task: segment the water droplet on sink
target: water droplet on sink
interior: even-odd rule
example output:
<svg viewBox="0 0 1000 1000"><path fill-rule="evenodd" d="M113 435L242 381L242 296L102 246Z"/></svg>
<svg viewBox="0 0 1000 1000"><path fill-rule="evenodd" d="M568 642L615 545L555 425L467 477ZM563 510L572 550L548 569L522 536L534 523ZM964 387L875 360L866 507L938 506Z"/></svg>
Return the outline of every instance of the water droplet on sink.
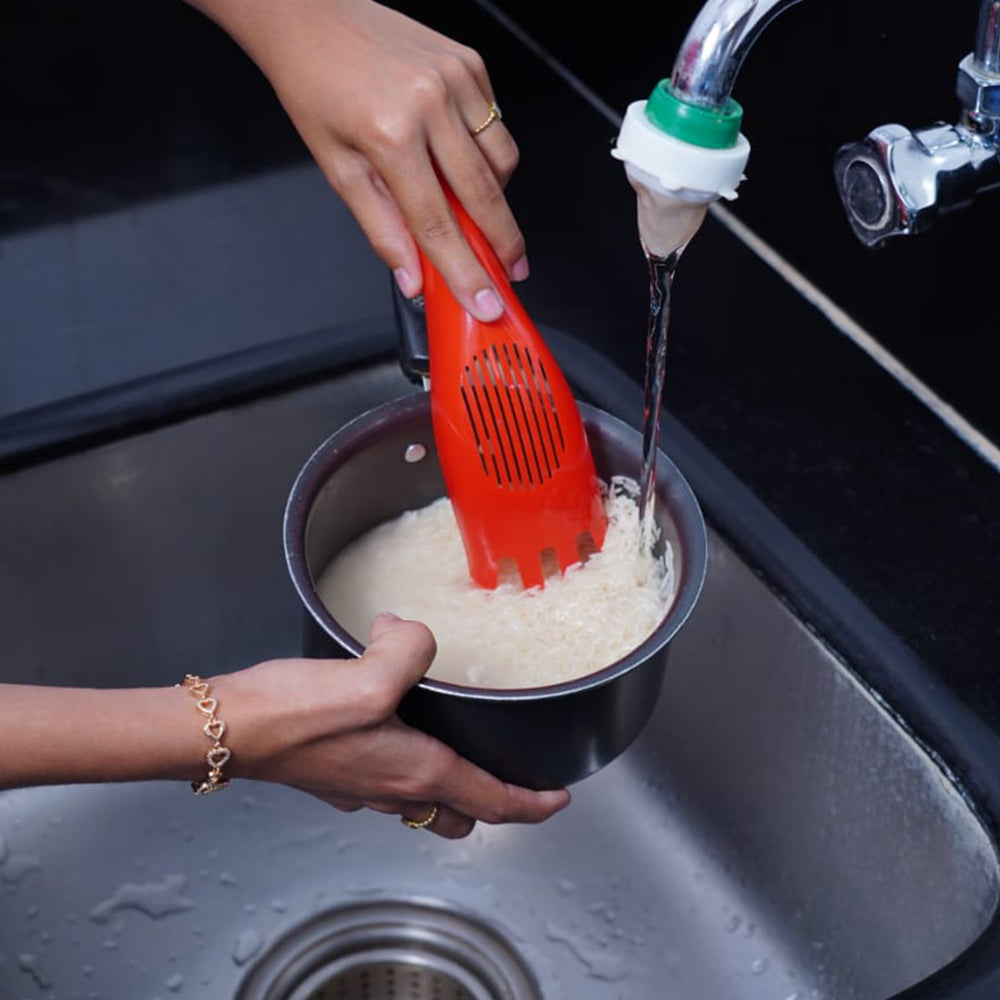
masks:
<svg viewBox="0 0 1000 1000"><path fill-rule="evenodd" d="M557 884L559 891L566 895L572 894L576 890L576 886L574 882L568 879L562 878Z"/></svg>
<svg viewBox="0 0 1000 1000"><path fill-rule="evenodd" d="M90 915L92 920L100 924L108 923L114 913L120 910L134 909L151 918L158 919L194 908L193 900L182 895L187 881L183 875L167 875L161 882L139 883L123 883L114 894L94 907Z"/></svg>
<svg viewBox="0 0 1000 1000"><path fill-rule="evenodd" d="M219 874L218 879L221 884L227 886L237 886L238 882L234 875L228 871L224 871Z"/></svg>
<svg viewBox="0 0 1000 1000"><path fill-rule="evenodd" d="M20 883L29 873L42 870L42 863L38 858L30 855L19 855L9 854L0 870L0 878L6 883L11 885Z"/></svg>
<svg viewBox="0 0 1000 1000"><path fill-rule="evenodd" d="M0 837L0 866L2 866L8 854L9 849L6 843L2 837Z"/></svg>
<svg viewBox="0 0 1000 1000"><path fill-rule="evenodd" d="M23 953L18 956L18 968L33 981L38 988L42 990L47 990L52 987L39 967L37 956L31 953Z"/></svg>
<svg viewBox="0 0 1000 1000"><path fill-rule="evenodd" d="M183 975L177 973L170 977L166 982L166 986L171 992L178 993L183 989L185 982Z"/></svg>
<svg viewBox="0 0 1000 1000"><path fill-rule="evenodd" d="M729 933L734 933L739 930L742 924L742 920L740 916L734 914L730 917L725 926L725 930Z"/></svg>
<svg viewBox="0 0 1000 1000"><path fill-rule="evenodd" d="M565 945L576 958L585 966L587 975L591 978L607 982L614 982L625 978L628 974L624 961L621 957L609 952L589 949L586 944L569 932L558 927L549 921L545 926L546 937L551 941Z"/></svg>
<svg viewBox="0 0 1000 1000"><path fill-rule="evenodd" d="M274 899L269 904L271 909L276 913L283 914L287 912L289 907L288 903L281 899Z"/></svg>
<svg viewBox="0 0 1000 1000"><path fill-rule="evenodd" d="M753 961L751 965L751 970L754 975L760 975L764 973L769 966L769 960L764 956Z"/></svg>
<svg viewBox="0 0 1000 1000"><path fill-rule="evenodd" d="M255 957L263 947L263 940L260 934L254 929L249 929L238 933L231 956L236 964L242 966Z"/></svg>

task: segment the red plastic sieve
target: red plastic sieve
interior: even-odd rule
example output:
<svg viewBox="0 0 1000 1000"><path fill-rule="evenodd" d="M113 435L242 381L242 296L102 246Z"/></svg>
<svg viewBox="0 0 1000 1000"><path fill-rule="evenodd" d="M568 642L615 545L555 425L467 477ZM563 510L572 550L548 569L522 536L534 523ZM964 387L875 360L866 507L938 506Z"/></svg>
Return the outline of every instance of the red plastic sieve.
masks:
<svg viewBox="0 0 1000 1000"><path fill-rule="evenodd" d="M571 390L553 356L515 294L494 251L457 199L448 191L450 207L462 231L493 282L504 305L504 314L494 322L478 321L459 304L427 257L421 256L430 364L430 389L433 430L446 489L453 505L474 582L492 589L515 568L525 587L544 585L545 576L583 560L603 545L606 527L602 493L579 410Z"/></svg>

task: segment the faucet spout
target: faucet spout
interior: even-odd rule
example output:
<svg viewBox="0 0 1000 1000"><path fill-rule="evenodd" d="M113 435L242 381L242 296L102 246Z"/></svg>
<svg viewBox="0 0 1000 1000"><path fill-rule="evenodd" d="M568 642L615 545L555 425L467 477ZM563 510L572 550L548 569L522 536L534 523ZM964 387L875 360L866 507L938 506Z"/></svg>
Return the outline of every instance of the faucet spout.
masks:
<svg viewBox="0 0 1000 1000"><path fill-rule="evenodd" d="M692 24L679 50L670 79L671 90L679 100L702 107L722 108L730 98L734 82L748 51L766 27L782 12L801 0L707 0ZM993 6L1000 6L999 0Z"/></svg>

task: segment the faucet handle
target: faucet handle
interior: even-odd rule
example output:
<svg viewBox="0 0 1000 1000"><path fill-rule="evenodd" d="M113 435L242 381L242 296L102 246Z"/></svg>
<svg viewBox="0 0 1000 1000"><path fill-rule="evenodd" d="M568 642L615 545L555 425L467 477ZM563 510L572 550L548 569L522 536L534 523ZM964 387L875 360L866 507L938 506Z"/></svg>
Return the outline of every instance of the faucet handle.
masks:
<svg viewBox="0 0 1000 1000"><path fill-rule="evenodd" d="M937 124L928 128L912 131L899 124L889 124L873 129L865 139L842 146L835 157L834 174L838 192L855 235L870 247L891 236L917 233L927 228L938 216L969 204L979 191L995 185L1000 179L997 154L979 135L962 125Z"/></svg>

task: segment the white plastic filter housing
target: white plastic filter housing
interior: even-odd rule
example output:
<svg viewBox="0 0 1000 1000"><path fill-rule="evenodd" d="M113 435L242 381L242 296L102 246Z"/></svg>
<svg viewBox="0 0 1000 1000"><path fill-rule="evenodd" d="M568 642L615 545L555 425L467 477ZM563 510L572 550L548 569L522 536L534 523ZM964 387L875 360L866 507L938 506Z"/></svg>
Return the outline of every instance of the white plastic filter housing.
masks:
<svg viewBox="0 0 1000 1000"><path fill-rule="evenodd" d="M640 100L629 104L612 155L624 163L631 176L653 190L678 199L699 202L710 202L722 198L730 200L737 198L737 188L743 178L750 151L750 143L741 132L734 147L726 149L707 148L677 139L653 124L645 113L646 101Z"/></svg>

